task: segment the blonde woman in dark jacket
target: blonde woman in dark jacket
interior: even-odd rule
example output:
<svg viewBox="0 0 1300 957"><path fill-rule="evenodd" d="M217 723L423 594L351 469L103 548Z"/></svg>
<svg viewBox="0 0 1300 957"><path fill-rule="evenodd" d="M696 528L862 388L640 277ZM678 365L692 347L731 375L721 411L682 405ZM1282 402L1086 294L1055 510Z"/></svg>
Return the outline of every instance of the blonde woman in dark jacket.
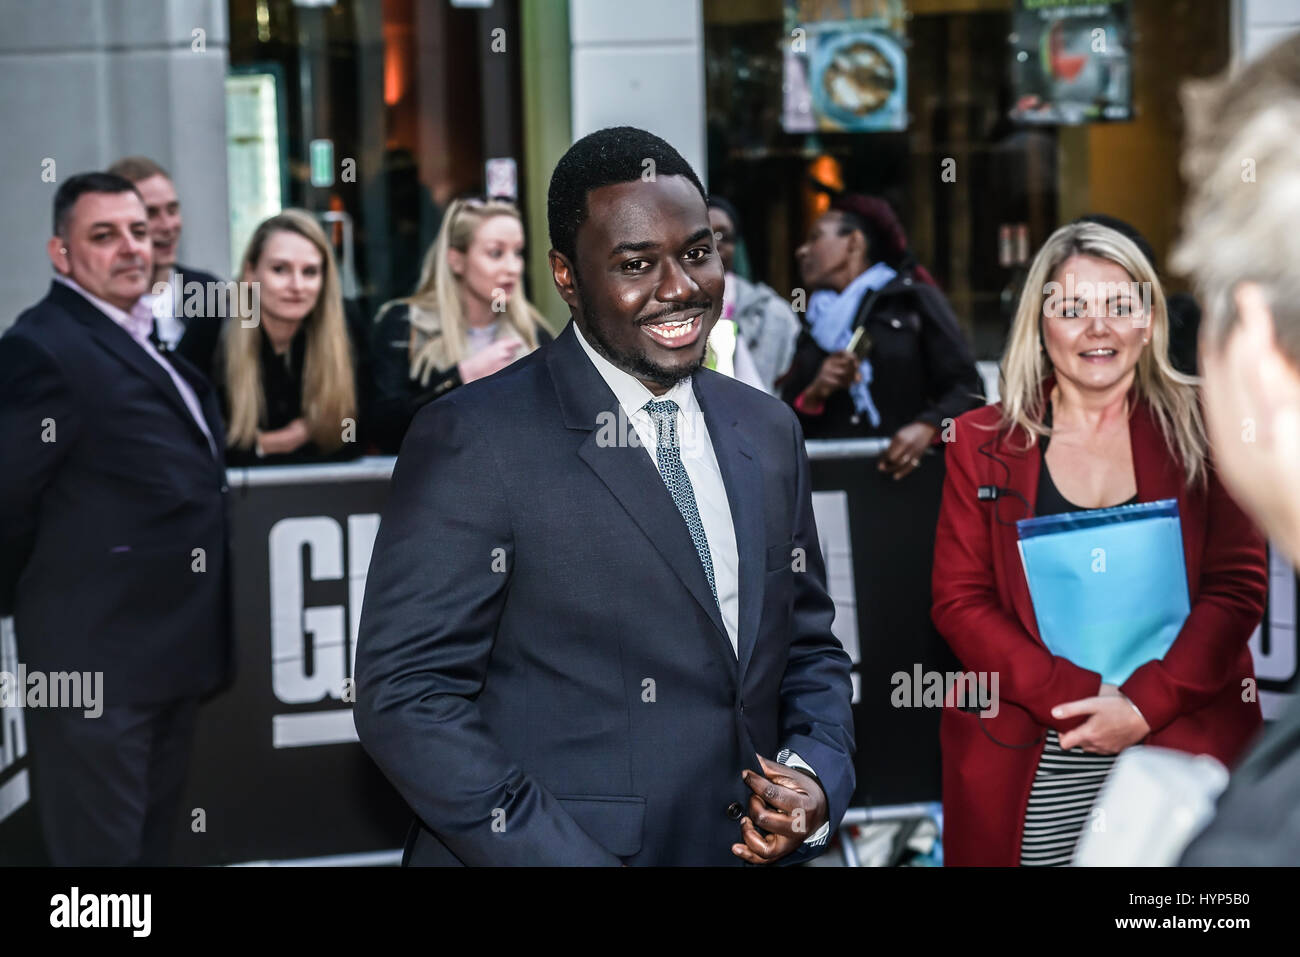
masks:
<svg viewBox="0 0 1300 957"><path fill-rule="evenodd" d="M425 404L468 382L493 374L550 339L535 308L524 298L522 287L524 232L518 209L506 202L469 199L454 201L447 210L437 238L426 256L417 288L411 296L386 303L378 313L371 339L375 393L373 412L374 436L382 452L396 453L413 415Z"/></svg>

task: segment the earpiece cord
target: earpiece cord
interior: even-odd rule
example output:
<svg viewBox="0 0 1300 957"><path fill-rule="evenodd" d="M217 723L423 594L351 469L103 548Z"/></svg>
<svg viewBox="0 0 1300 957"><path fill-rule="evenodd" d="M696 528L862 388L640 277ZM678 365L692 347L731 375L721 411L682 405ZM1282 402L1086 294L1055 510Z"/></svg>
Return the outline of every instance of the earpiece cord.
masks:
<svg viewBox="0 0 1300 957"><path fill-rule="evenodd" d="M999 512L1002 496L1012 496L1020 500L1024 504L1025 517L1029 517L1031 512L1031 505L1024 496L1014 489L1003 486L991 486L995 494L993 498L995 520L1005 526L1013 526L1015 521L1008 522L1002 519ZM1006 474L1006 481L1010 482L1010 469L1003 461L987 449L996 439L989 439L976 450L1002 468Z"/></svg>

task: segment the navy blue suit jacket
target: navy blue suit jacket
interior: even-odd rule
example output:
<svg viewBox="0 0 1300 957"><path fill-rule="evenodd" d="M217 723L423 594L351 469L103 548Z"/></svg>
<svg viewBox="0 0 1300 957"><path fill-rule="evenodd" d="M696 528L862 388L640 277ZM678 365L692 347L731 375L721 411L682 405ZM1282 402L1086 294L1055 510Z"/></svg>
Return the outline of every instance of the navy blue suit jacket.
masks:
<svg viewBox="0 0 1300 957"><path fill-rule="evenodd" d="M850 661L831 631L833 613L811 506L809 469L797 420L782 402L707 369L695 374L694 385L727 488L739 554L739 661L733 652L687 527L645 448L607 441L618 434L619 403L579 345L572 324L554 342L492 376L457 390L419 411L402 447L370 566L357 648L355 719L361 742L419 816L407 846L407 864L736 864L730 849L741 833L728 808L749 798L740 770L790 747L816 771L827 796L832 826L838 825L854 788ZM804 847L786 860L802 860L814 852Z"/></svg>
<svg viewBox="0 0 1300 957"><path fill-rule="evenodd" d="M226 490L222 448L224 431L213 391L199 371L173 354L164 354L195 391L218 449L216 457L170 377L125 330L73 289L54 281L46 298L22 314L0 340L0 610L13 612L20 659L33 671L103 671L105 699L111 704L145 704L204 694L221 684L227 668Z"/></svg>

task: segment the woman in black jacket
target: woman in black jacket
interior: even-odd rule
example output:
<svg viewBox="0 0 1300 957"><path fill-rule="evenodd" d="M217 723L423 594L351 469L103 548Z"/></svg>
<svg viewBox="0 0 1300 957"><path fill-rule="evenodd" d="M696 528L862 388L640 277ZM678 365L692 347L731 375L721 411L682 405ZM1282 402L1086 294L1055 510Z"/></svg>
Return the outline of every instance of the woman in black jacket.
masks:
<svg viewBox="0 0 1300 957"><path fill-rule="evenodd" d="M807 438L892 437L878 468L900 479L916 468L924 451L941 433L944 423L984 403L983 385L970 349L946 299L926 271L910 258L902 228L884 200L846 194L836 198L830 210L815 222L808 239L796 252L804 283L812 293L792 365L780 383L782 397L795 409ZM856 352L847 351L859 327L864 328Z"/></svg>
<svg viewBox="0 0 1300 957"><path fill-rule="evenodd" d="M176 350L210 378L219 396L226 425L226 463L233 467L331 462L357 458L364 450L365 380L365 340L358 340L347 320L337 266L328 238L311 212L287 208L259 225L247 244L240 273L241 281L259 292L250 316L237 313L233 302L229 317L208 316L191 323Z"/></svg>
<svg viewBox="0 0 1300 957"><path fill-rule="evenodd" d="M412 418L422 406L469 381L491 375L550 340L534 307L524 297L522 287L524 232L517 208L507 202L474 200L455 200L447 209L439 234L426 256L417 288L411 296L384 304L377 315L371 341L374 394L371 420L379 451L396 454Z"/></svg>

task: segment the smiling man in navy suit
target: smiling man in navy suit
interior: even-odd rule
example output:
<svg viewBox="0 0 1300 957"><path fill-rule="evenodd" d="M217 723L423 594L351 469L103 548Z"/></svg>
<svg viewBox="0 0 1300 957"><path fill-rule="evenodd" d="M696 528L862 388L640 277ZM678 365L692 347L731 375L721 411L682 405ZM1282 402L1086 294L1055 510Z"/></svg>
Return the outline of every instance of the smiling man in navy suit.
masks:
<svg viewBox="0 0 1300 957"><path fill-rule="evenodd" d="M701 367L708 334L719 315L724 281L700 181L672 146L645 131L624 127L597 132L575 143L557 165L548 195L552 276L573 317L554 344L423 409L404 442L370 566L358 644L356 722L361 741L418 815L406 849L406 864L724 864L804 861L824 849L854 790L850 661L831 632L833 615L812 511L808 465L797 421L781 401Z"/></svg>

